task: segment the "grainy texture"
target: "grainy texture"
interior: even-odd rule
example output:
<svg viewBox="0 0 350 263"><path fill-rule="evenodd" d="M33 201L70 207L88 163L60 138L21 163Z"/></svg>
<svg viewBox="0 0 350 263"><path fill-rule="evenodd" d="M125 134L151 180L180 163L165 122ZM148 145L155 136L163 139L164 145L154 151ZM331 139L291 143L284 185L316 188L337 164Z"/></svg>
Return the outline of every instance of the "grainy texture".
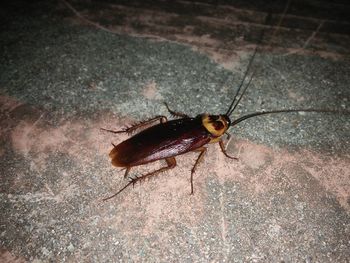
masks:
<svg viewBox="0 0 350 263"><path fill-rule="evenodd" d="M100 127L119 129L128 124L167 112L161 101L167 101L172 109L194 116L205 111L214 114L225 112L245 70L260 31L265 28L266 34L259 53L254 63L257 73L235 116L255 110L303 107L349 109L350 90L349 31L349 4L345 1L292 1L279 30L273 33L286 4L279 1L268 4L263 1L242 2L220 1L170 1L138 1L69 1L82 16L104 27L107 31L82 21L63 2L47 1L24 2L12 1L1 9L0 54L0 223L0 261L17 262L40 260L58 262L106 262L129 261L169 262L345 262L349 259L350 225L350 125L349 116L322 114L285 114L251 119L231 129L232 138L227 152L240 158L238 162L224 157L217 145L210 146L204 162L199 165L194 178L195 195L190 196L190 170L198 153L191 153L177 157L178 166L172 170L127 190L114 199L102 204L101 199L116 191L125 184L123 172L111 166L108 154L112 147L111 142L117 143L128 137L101 132ZM130 175L139 175L156 169L164 164L157 162L133 170ZM271 25L263 25L268 9L274 13Z"/></svg>

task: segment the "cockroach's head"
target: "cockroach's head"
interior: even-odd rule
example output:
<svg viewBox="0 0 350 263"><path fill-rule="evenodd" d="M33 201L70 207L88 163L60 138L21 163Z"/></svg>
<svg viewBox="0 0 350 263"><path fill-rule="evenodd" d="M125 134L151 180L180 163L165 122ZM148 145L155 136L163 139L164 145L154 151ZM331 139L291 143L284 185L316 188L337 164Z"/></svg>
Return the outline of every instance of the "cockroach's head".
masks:
<svg viewBox="0 0 350 263"><path fill-rule="evenodd" d="M227 130L230 126L231 122L228 116L226 115L213 115L203 114L202 117L202 123L205 128L215 137L219 137L223 135Z"/></svg>

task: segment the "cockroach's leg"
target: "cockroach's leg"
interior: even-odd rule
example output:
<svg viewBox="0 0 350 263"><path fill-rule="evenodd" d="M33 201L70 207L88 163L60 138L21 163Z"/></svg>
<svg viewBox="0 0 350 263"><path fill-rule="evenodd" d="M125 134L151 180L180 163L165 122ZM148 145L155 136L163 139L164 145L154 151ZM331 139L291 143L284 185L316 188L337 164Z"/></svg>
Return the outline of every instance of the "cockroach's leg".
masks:
<svg viewBox="0 0 350 263"><path fill-rule="evenodd" d="M194 192L193 187L193 175L197 167L197 166L199 163L203 158L205 153L206 153L207 149L208 148L202 147L199 148L194 151L198 151L201 153L198 156L198 157L191 171L191 196Z"/></svg>
<svg viewBox="0 0 350 263"><path fill-rule="evenodd" d="M133 125L122 130L113 130L102 128L101 129L101 130L117 134L120 133L132 133L138 129L148 125L156 121L160 121L160 123L164 123L167 122L167 117L165 116L161 116L161 115L153 118Z"/></svg>
<svg viewBox="0 0 350 263"><path fill-rule="evenodd" d="M232 138L230 133L226 132L225 131L226 137L227 135L225 150L226 152L227 147L229 144Z"/></svg>
<svg viewBox="0 0 350 263"><path fill-rule="evenodd" d="M131 180L134 180L134 184L138 181L140 181L153 176L170 169L174 168L176 165L176 159L173 157L168 157L170 158L165 158L166 163L167 161L167 166L166 166L154 171L141 176L133 179Z"/></svg>
<svg viewBox="0 0 350 263"><path fill-rule="evenodd" d="M117 134L118 133L123 133L127 131L123 130L113 130L102 128L100 128L101 130L113 133Z"/></svg>
<svg viewBox="0 0 350 263"><path fill-rule="evenodd" d="M157 174L173 168L176 166L176 159L173 157L169 157L171 158L165 158L166 162L167 162L167 166L161 168L157 170L141 176L140 177L132 178L130 180L128 184L127 184L121 189L116 193L106 198L102 199L102 201L106 201L116 196L122 192L124 190L131 185L133 185L134 186L136 182L141 181ZM128 169L132 169L131 168L127 168L127 170L128 172Z"/></svg>
<svg viewBox="0 0 350 263"><path fill-rule="evenodd" d="M189 118L189 116L183 113L171 110L166 102L164 102L165 105L170 114L177 117L188 118Z"/></svg>
<svg viewBox="0 0 350 263"><path fill-rule="evenodd" d="M221 150L225 156L231 159L239 160L238 159L238 158L231 156L228 154L227 153L227 152L225 148L224 144L222 140L220 140L219 143Z"/></svg>
<svg viewBox="0 0 350 263"><path fill-rule="evenodd" d="M127 167L124 175L124 178L127 178L128 175L130 170L131 170L131 167Z"/></svg>

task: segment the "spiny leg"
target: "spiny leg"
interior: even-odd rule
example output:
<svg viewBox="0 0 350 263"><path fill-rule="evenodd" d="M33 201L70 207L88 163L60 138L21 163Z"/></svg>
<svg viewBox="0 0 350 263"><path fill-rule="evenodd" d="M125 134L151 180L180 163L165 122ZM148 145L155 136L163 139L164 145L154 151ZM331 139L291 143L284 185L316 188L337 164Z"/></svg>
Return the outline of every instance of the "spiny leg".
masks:
<svg viewBox="0 0 350 263"><path fill-rule="evenodd" d="M219 143L221 150L225 156L231 159L239 160L238 159L238 158L231 156L228 154L227 153L227 152L225 148L224 144L222 140L220 140Z"/></svg>
<svg viewBox="0 0 350 263"><path fill-rule="evenodd" d="M170 157L165 159L168 165L157 170L146 174L139 177L133 178L130 180L128 184L127 184L121 189L116 193L106 198L102 199L102 201L106 201L116 196L122 192L124 190L131 185L135 185L136 182L141 181L145 179L153 176L157 174L173 168L176 166L176 160L174 157ZM129 170L132 168L127 168L127 172Z"/></svg>
<svg viewBox="0 0 350 263"><path fill-rule="evenodd" d="M144 126L146 126L154 122L159 120L161 124L167 122L167 117L165 116L161 116L161 115L153 118L133 125L122 130L113 130L102 128L100 128L101 130L109 132L116 134L121 133L131 133Z"/></svg>
<svg viewBox="0 0 350 263"><path fill-rule="evenodd" d="M164 103L165 105L170 114L177 117L188 118L189 118L189 116L183 113L174 111L170 109L167 103L165 101Z"/></svg>
<svg viewBox="0 0 350 263"><path fill-rule="evenodd" d="M194 151L200 151L200 154L199 154L197 159L191 171L191 196L194 193L193 188L193 175L197 167L197 166L199 163L203 158L205 153L206 153L207 149L208 148L202 147Z"/></svg>
<svg viewBox="0 0 350 263"><path fill-rule="evenodd" d="M176 165L176 159L173 157L168 157L170 158L165 158L165 160L167 164L167 166L166 166L154 171L141 176L133 179L131 180L134 180L134 185L137 181L141 181L147 178L149 178L167 170L174 168Z"/></svg>

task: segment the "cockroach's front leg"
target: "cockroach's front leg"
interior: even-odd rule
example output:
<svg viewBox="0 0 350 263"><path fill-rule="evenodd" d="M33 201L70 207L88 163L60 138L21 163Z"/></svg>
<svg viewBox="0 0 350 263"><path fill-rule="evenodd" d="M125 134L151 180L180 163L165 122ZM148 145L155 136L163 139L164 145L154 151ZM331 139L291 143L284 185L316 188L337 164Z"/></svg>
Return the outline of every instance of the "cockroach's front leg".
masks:
<svg viewBox="0 0 350 263"><path fill-rule="evenodd" d="M225 146L221 138L219 141L219 143L221 150L225 156L231 159L239 160L238 159L238 158L231 156L228 154L227 153L226 148L225 150ZM230 136L229 134L228 137Z"/></svg>
<svg viewBox="0 0 350 263"><path fill-rule="evenodd" d="M167 103L165 101L164 103L167 109L170 114L176 117L187 118L189 118L189 116L183 113L174 111L170 109Z"/></svg>
<svg viewBox="0 0 350 263"><path fill-rule="evenodd" d="M167 122L167 117L165 116L157 116L153 118L133 125L122 130L113 130L102 128L101 129L101 130L117 134L120 133L126 133L130 134L136 131L136 130L148 125L156 121L160 121L160 123L164 123Z"/></svg>
<svg viewBox="0 0 350 263"><path fill-rule="evenodd" d="M157 170L141 176L139 177L134 178L130 179L129 183L127 184L121 189L116 193L111 196L108 197L103 199L103 201L109 200L110 199L116 196L122 192L124 190L131 185L135 185L138 181L141 181L145 179L160 173L173 168L176 166L176 160L174 157L170 157L165 159L168 165ZM132 168L127 168L126 173L127 175L127 172Z"/></svg>
<svg viewBox="0 0 350 263"><path fill-rule="evenodd" d="M197 167L201 160L203 160L204 156L205 152L206 154L207 148L203 147L201 147L194 151L198 151L201 153L198 156L198 157L191 171L191 196L194 192L193 187L193 175Z"/></svg>

